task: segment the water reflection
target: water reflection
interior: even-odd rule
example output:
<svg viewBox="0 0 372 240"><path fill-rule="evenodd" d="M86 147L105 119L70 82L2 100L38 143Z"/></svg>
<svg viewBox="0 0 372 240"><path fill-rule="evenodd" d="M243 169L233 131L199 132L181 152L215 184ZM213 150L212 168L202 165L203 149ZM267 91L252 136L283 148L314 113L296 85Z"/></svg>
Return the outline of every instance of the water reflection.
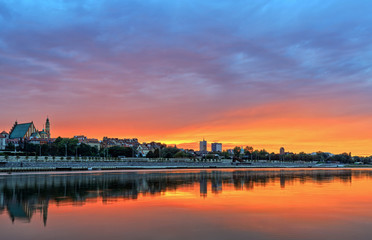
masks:
<svg viewBox="0 0 372 240"><path fill-rule="evenodd" d="M221 194L225 188L237 190L249 191L258 186L264 187L268 184L279 182L279 187L283 189L288 185L297 181L303 184L309 181L321 184L340 181L339 182L351 183L353 178L372 177L372 171L366 170L355 171L347 170L248 170L235 171L231 170L207 171L154 171L132 172L108 172L86 173L56 174L36 174L0 175L0 214L8 214L12 222L18 220L29 223L35 213L39 213L42 217L45 226L47 222L48 212L48 206L51 201L57 205L65 203L74 204L81 204L90 199L101 199L105 202L118 198L131 199L136 199L140 196L155 196L168 191L174 191L183 187L199 185L200 191L200 197L207 198L209 194Z"/></svg>

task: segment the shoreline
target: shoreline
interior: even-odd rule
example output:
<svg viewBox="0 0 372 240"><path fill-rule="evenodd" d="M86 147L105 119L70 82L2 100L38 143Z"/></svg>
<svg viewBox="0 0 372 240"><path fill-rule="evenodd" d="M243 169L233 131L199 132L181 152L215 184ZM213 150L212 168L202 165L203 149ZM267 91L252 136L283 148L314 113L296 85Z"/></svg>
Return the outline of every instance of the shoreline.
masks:
<svg viewBox="0 0 372 240"><path fill-rule="evenodd" d="M284 169L291 168L304 168L308 169L315 168L337 168L341 169L354 168L371 168L372 165L348 165L329 163L320 164L314 163L270 162L254 162L242 163L220 162L198 162L194 163L188 162L122 162L124 161L116 162L39 162L31 161L29 162L11 162L3 163L0 167L0 172L4 173L21 172L60 172L89 171L132 170L170 170L177 169L181 170L194 169L254 169L280 168Z"/></svg>

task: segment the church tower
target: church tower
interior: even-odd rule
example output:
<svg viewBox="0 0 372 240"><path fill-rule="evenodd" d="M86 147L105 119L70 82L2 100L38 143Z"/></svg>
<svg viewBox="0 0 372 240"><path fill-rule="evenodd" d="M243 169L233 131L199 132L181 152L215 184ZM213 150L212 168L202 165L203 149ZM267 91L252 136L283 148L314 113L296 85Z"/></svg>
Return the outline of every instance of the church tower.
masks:
<svg viewBox="0 0 372 240"><path fill-rule="evenodd" d="M47 134L47 135L49 139L51 135L50 132L50 125L49 118L47 117L45 125L45 131Z"/></svg>

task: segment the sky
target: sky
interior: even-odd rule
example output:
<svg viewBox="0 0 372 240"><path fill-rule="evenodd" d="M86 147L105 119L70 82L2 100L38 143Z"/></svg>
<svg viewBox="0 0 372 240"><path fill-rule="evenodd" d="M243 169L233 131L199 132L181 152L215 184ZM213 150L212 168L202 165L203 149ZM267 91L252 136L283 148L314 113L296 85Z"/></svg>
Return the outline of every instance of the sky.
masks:
<svg viewBox="0 0 372 240"><path fill-rule="evenodd" d="M137 138L141 141L160 141L186 148L198 148L198 142L204 138L209 142L222 142L225 149L245 145L278 153L280 146L291 152L310 152L321 151L337 153L350 152L354 155L372 155L372 13L372 2L367 0L329 0L325 1L279 0L122 0L118 1L66 0L0 0L0 130L9 131L16 119L19 123L33 121L38 129L42 129L47 115L50 119L52 137L70 137L83 134L91 138L114 137Z"/></svg>

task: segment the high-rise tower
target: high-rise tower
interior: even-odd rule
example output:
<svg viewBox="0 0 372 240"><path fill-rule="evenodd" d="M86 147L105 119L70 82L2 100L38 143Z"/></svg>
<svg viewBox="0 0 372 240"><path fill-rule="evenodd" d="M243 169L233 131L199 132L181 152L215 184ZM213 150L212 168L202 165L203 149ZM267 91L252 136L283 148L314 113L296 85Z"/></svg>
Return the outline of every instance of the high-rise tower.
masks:
<svg viewBox="0 0 372 240"><path fill-rule="evenodd" d="M200 152L207 152L207 140L206 142L203 138L203 141L200 141Z"/></svg>
<svg viewBox="0 0 372 240"><path fill-rule="evenodd" d="M47 134L47 135L49 139L51 135L50 132L50 125L49 118L47 117L45 125L45 131Z"/></svg>

